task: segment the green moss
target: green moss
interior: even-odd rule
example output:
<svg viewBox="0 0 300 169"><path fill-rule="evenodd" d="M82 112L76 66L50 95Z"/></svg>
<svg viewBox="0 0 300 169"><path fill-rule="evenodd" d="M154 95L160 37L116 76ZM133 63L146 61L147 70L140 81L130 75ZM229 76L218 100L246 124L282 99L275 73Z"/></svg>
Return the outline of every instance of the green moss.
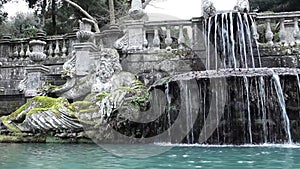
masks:
<svg viewBox="0 0 300 169"><path fill-rule="evenodd" d="M10 122L9 124L9 116L4 116L0 118L2 119L1 120L4 125L11 131L17 133L21 133L20 129L13 125L12 126Z"/></svg>
<svg viewBox="0 0 300 169"><path fill-rule="evenodd" d="M60 99L59 97L51 108L52 111L55 115L60 116L61 114L62 113L58 110L63 109L64 109L68 111L69 113L70 114L71 114L70 112L73 112L68 108L70 105L66 98L60 97Z"/></svg>
<svg viewBox="0 0 300 169"><path fill-rule="evenodd" d="M65 139L57 137L49 136L47 137L46 138L46 143L56 143L60 144L75 143L94 143L91 139L83 138L69 138Z"/></svg>
<svg viewBox="0 0 300 169"><path fill-rule="evenodd" d="M158 56L169 58L176 58L177 56L182 57L186 57L191 54L190 53L190 52L186 50L175 49L169 52L159 53Z"/></svg>
<svg viewBox="0 0 300 169"><path fill-rule="evenodd" d="M23 111L28 111L27 109L31 107L38 108L51 108L54 104L57 101L55 100L57 99L44 96L37 96L33 98L25 104L16 110L16 111L9 115L9 118L12 120L14 120L18 118ZM26 115L25 113L24 115Z"/></svg>
<svg viewBox="0 0 300 169"><path fill-rule="evenodd" d="M100 101L104 99L106 97L111 96L107 93L102 93L96 97L96 101Z"/></svg>
<svg viewBox="0 0 300 169"><path fill-rule="evenodd" d="M30 116L39 112L44 111L50 110L52 108L36 108L31 110L26 114L29 116Z"/></svg>
<svg viewBox="0 0 300 169"><path fill-rule="evenodd" d="M45 143L45 137L26 137L13 135L13 136L0 135L0 143Z"/></svg>
<svg viewBox="0 0 300 169"><path fill-rule="evenodd" d="M58 100L62 98L58 98L58 99L45 96L37 96L33 98L30 102L36 101L38 103L37 108L49 108L53 106L57 101Z"/></svg>
<svg viewBox="0 0 300 169"><path fill-rule="evenodd" d="M10 136L0 135L0 141L1 143L14 142L18 142L22 140L17 136Z"/></svg>
<svg viewBox="0 0 300 169"><path fill-rule="evenodd" d="M73 103L71 105L69 105L75 109L86 109L90 107L93 103L88 101L77 101Z"/></svg>
<svg viewBox="0 0 300 169"><path fill-rule="evenodd" d="M93 113L98 110L96 109L98 108L91 108L87 109L79 110L79 113Z"/></svg>
<svg viewBox="0 0 300 169"><path fill-rule="evenodd" d="M54 90L62 87L62 85L58 86L52 85L48 85L44 86L38 89L38 93L39 92L43 94L53 93ZM52 82L48 82L46 83L50 83Z"/></svg>

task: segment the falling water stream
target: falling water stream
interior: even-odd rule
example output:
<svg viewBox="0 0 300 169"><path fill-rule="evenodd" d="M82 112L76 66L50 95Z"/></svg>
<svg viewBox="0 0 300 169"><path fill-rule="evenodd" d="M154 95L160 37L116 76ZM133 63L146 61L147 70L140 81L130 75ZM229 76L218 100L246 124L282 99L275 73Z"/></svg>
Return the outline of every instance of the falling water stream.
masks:
<svg viewBox="0 0 300 169"><path fill-rule="evenodd" d="M266 114L267 116L266 107L266 102L265 85L264 79L261 75L259 78L259 95L261 104L262 114L263 129L264 135L264 143L267 143L267 137L268 133L267 131L267 127L266 120L267 122Z"/></svg>
<svg viewBox="0 0 300 169"><path fill-rule="evenodd" d="M252 144L252 134L251 119L250 106L250 102L249 95L250 97L249 88L248 79L245 75L244 77L244 82L246 90L247 105L248 121L248 129L250 141L250 144Z"/></svg>
<svg viewBox="0 0 300 169"><path fill-rule="evenodd" d="M278 75L277 74L273 74L272 78L275 86L276 91L278 98L279 104L280 102L280 106L282 113L283 117L285 126L285 132L287 133L288 137L288 143L291 144L292 144L291 134L290 129L290 123L289 118L286 111L286 106L284 97L282 88L280 83L280 79Z"/></svg>

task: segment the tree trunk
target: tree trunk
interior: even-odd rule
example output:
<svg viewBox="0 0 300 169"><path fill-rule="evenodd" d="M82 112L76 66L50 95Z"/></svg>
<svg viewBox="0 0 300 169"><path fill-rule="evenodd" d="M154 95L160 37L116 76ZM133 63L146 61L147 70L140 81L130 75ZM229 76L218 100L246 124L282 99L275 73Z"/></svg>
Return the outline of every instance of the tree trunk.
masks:
<svg viewBox="0 0 300 169"><path fill-rule="evenodd" d="M94 17L93 17L81 7L77 4L70 0L63 0L68 3L77 9L85 15L88 19L93 20L94 24L94 27L96 32L100 32L100 30L98 26L98 24Z"/></svg>
<svg viewBox="0 0 300 169"><path fill-rule="evenodd" d="M114 4L114 0L109 0L109 7L110 13L109 11L110 15L110 25L115 25L116 24L115 17Z"/></svg>
<svg viewBox="0 0 300 169"><path fill-rule="evenodd" d="M142 8L145 9L146 7L152 0L146 0L143 4Z"/></svg>
<svg viewBox="0 0 300 169"><path fill-rule="evenodd" d="M51 8L52 12L51 10L52 19L52 23L53 33L55 36L57 33L56 24L57 26L56 19L56 4L55 0L52 0L51 5L52 10Z"/></svg>

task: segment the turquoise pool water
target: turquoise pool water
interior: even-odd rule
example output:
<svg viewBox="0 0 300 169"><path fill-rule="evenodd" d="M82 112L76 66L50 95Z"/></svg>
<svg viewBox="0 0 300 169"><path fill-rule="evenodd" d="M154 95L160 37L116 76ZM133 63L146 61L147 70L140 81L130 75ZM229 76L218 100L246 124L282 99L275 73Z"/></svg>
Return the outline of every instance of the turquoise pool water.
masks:
<svg viewBox="0 0 300 169"><path fill-rule="evenodd" d="M241 147L227 146L228 147L212 146L208 147L204 146L190 146L178 145L161 154L146 158L138 158L119 157L105 150L98 145L84 144L0 144L0 168L3 169L109 169L113 168L122 169L162 169L166 168L175 169L197 168L220 169L245 169L249 168L270 169L296 169L300 168L300 148L297 146L269 146L259 147L245 146ZM159 145L149 145L137 146L137 151L143 147L148 148L154 148L167 147L171 145L157 144ZM127 148L134 149L135 145L110 145L118 149Z"/></svg>

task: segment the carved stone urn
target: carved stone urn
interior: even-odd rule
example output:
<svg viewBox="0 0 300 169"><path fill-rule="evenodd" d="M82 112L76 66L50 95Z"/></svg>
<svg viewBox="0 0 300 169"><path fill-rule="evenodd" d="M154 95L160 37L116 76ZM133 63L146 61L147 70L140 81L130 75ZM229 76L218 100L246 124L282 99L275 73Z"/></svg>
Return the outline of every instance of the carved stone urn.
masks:
<svg viewBox="0 0 300 169"><path fill-rule="evenodd" d="M29 44L32 48L32 52L29 54L29 58L33 61L35 62L39 62L43 61L46 57L46 54L44 52L44 47L46 44L46 42L39 40L33 40L29 42Z"/></svg>
<svg viewBox="0 0 300 169"><path fill-rule="evenodd" d="M142 18L145 14L145 13L142 7L142 3L141 0L132 0L131 5L131 9L129 10L129 14L134 20L138 20Z"/></svg>
<svg viewBox="0 0 300 169"><path fill-rule="evenodd" d="M90 30L92 30L92 26L94 22L92 20L85 18L83 18L82 21L79 21L79 25L80 29L79 30L76 34L78 39L81 43L88 42L94 35L94 33Z"/></svg>

